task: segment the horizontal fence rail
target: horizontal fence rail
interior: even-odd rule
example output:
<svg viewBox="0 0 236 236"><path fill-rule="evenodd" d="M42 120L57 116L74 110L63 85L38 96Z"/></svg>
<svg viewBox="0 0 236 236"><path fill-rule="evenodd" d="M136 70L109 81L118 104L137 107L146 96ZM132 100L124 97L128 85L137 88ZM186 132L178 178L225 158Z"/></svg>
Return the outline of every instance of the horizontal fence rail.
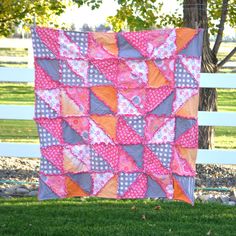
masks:
<svg viewBox="0 0 236 236"><path fill-rule="evenodd" d="M213 112L199 111L198 114L198 124L201 126L236 126L236 112ZM32 120L34 116L34 106L26 105L0 105L0 119L7 119L28 120Z"/></svg>
<svg viewBox="0 0 236 236"><path fill-rule="evenodd" d="M19 157L40 158L40 151L39 144L19 143L0 143L0 156ZM207 164L236 164L236 150L227 150L223 149L205 150L199 149L198 154L197 163ZM200 126L232 126L236 127L236 112L209 112L199 111L198 122ZM236 89L236 74L231 74L219 73L215 74L203 73L202 72L200 80L200 87L209 88L227 88ZM0 105L0 119L32 120L34 115L34 106L18 105ZM34 70L27 68L0 68L0 82L18 82L34 83Z"/></svg>
<svg viewBox="0 0 236 236"><path fill-rule="evenodd" d="M200 87L209 88L232 88L236 89L236 73L206 73L202 73L200 79ZM1 69L0 67L0 82L33 82L34 80L34 69L30 68L6 68L2 67Z"/></svg>

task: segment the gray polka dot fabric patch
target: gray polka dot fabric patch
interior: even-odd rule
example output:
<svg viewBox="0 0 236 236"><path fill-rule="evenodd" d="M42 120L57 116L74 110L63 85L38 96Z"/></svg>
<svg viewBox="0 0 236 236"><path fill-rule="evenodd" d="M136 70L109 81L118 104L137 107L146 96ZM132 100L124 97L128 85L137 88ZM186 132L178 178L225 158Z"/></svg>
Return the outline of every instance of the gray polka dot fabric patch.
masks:
<svg viewBox="0 0 236 236"><path fill-rule="evenodd" d="M84 82L83 78L80 77L71 70L68 65L65 61L61 61L61 68L60 68L62 76L60 76L62 77L58 80L65 85L74 86L81 86L81 87L85 86L85 82Z"/></svg>
<svg viewBox="0 0 236 236"><path fill-rule="evenodd" d="M141 116L123 116L129 126L136 132L141 136L144 136L144 132L145 122L143 117Z"/></svg>
<svg viewBox="0 0 236 236"><path fill-rule="evenodd" d="M175 75L175 79L176 87L183 87L196 88L198 87L198 83L188 71L187 71L179 60L177 60L176 65Z"/></svg>
<svg viewBox="0 0 236 236"><path fill-rule="evenodd" d="M79 47L80 51L83 56L86 56L88 49L88 42L87 37L88 39L88 33L84 32L80 32L66 31L65 34Z"/></svg>
<svg viewBox="0 0 236 236"><path fill-rule="evenodd" d="M161 145L155 144L149 144L148 146L150 149L157 157L161 162L165 168L170 169L170 165L172 154L172 148L170 144L159 144Z"/></svg>

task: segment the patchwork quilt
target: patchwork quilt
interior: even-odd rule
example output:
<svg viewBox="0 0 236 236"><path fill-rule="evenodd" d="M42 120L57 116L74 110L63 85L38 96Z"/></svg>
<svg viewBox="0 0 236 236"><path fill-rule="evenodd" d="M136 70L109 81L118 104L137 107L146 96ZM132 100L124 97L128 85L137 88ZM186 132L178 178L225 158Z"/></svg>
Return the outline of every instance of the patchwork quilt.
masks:
<svg viewBox="0 0 236 236"><path fill-rule="evenodd" d="M35 120L38 126L41 152L39 200L80 196L91 196L122 199L133 198L164 198L180 200L193 204L194 200L194 187L195 165L198 141L198 123L197 119L200 69L203 31L198 29L181 28L134 32L107 33L66 31L40 27L32 28L32 35L35 63Z"/></svg>

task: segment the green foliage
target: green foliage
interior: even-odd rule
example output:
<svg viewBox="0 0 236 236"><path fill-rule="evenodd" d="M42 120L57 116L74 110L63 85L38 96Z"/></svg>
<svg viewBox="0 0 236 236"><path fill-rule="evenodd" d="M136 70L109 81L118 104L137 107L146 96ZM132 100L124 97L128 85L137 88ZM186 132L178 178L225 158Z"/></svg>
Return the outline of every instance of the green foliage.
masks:
<svg viewBox="0 0 236 236"><path fill-rule="evenodd" d="M178 10L183 7L184 0L176 0L178 6L173 13L166 13L162 11L163 5L164 0L116 0L119 5L116 15L108 17L107 21L112 25L114 31L119 31L123 29L136 30L159 28L165 26L170 26L174 27L178 26L182 26L183 20L182 11ZM208 27L212 35L215 35L217 33L219 21L221 16L222 2L224 0L207 0L208 20ZM228 12L227 16L226 23L232 27L236 27L236 0L229 0ZM78 5L79 7L85 4L89 6L93 9L99 8L101 4L102 0L74 0ZM191 10L192 6L188 6ZM168 1L169 4L173 1Z"/></svg>
<svg viewBox="0 0 236 236"><path fill-rule="evenodd" d="M8 36L14 32L16 26L22 25L23 27L28 28L32 25L34 21L34 16L37 20L37 23L41 25L52 26L57 26L55 20L55 16L59 15L65 11L66 7L70 2L65 0L60 1L50 0L1 0L0 5L0 35L4 36Z"/></svg>
<svg viewBox="0 0 236 236"><path fill-rule="evenodd" d="M216 35L217 34L219 22L221 15L222 4L223 0L208 0L208 23L210 31L210 32L212 35ZM236 0L229 0L228 11L227 17L226 19L226 23L232 27L235 27L236 25Z"/></svg>

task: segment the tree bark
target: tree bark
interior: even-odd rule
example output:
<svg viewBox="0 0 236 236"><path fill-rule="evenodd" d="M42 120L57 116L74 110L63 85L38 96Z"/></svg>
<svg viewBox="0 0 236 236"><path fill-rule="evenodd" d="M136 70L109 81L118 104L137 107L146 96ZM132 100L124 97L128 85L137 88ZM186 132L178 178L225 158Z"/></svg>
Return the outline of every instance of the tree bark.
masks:
<svg viewBox="0 0 236 236"><path fill-rule="evenodd" d="M210 47L209 36L208 31L207 8L207 0L184 0L183 6L184 16L184 25L187 27L194 28L199 27L204 29L202 58L201 71L203 73L215 73L217 66L217 59L215 55L212 51ZM202 111L217 111L217 105L216 100L217 96L216 89L202 88L200 89L199 110ZM199 148L204 149L209 149L214 147L214 131L213 127L205 126L199 126Z"/></svg>

